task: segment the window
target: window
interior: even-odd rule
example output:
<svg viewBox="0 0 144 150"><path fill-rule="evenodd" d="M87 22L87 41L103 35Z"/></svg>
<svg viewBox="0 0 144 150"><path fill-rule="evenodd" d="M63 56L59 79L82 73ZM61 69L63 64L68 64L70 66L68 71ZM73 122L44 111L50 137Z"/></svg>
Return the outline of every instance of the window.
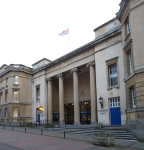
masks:
<svg viewBox="0 0 144 150"><path fill-rule="evenodd" d="M6 86L8 86L8 78L6 78Z"/></svg>
<svg viewBox="0 0 144 150"><path fill-rule="evenodd" d="M127 35L131 32L130 31L129 19L126 23Z"/></svg>
<svg viewBox="0 0 144 150"><path fill-rule="evenodd" d="M37 90L37 101L40 101L40 88L35 89Z"/></svg>
<svg viewBox="0 0 144 150"><path fill-rule="evenodd" d="M5 110L5 117L7 117L7 107Z"/></svg>
<svg viewBox="0 0 144 150"><path fill-rule="evenodd" d="M18 76L14 76L14 84L18 84L18 79L19 77Z"/></svg>
<svg viewBox="0 0 144 150"><path fill-rule="evenodd" d="M2 117L1 114L1 108L0 111L0 119Z"/></svg>
<svg viewBox="0 0 144 150"><path fill-rule="evenodd" d="M5 92L5 101L7 104L8 100L8 92Z"/></svg>
<svg viewBox="0 0 144 150"><path fill-rule="evenodd" d="M117 74L117 67L115 64L114 66L110 66L109 69L109 76L110 86L114 86L118 85Z"/></svg>
<svg viewBox="0 0 144 150"><path fill-rule="evenodd" d="M135 99L135 90L133 86L132 88L132 98L133 108L137 107L136 106Z"/></svg>
<svg viewBox="0 0 144 150"><path fill-rule="evenodd" d="M120 99L118 98L111 98L110 100L109 98L110 104L110 108L116 107L120 107Z"/></svg>
<svg viewBox="0 0 144 150"><path fill-rule="evenodd" d="M1 82L1 89L2 87L2 80Z"/></svg>
<svg viewBox="0 0 144 150"><path fill-rule="evenodd" d="M18 102L18 95L19 91L14 91L14 102Z"/></svg>
<svg viewBox="0 0 144 150"><path fill-rule="evenodd" d="M13 108L13 117L18 117L18 108Z"/></svg>
<svg viewBox="0 0 144 150"><path fill-rule="evenodd" d="M129 56L129 61L130 73L131 75L133 73L133 69L132 60L132 56L130 51Z"/></svg>
<svg viewBox="0 0 144 150"><path fill-rule="evenodd" d="M2 93L0 96L0 104L2 104Z"/></svg>

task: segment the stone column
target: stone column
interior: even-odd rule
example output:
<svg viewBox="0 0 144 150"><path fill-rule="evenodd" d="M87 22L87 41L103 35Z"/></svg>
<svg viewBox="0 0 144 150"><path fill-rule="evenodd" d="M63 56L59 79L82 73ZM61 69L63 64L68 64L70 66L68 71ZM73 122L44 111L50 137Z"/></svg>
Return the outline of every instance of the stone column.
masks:
<svg viewBox="0 0 144 150"><path fill-rule="evenodd" d="M80 124L80 113L79 104L78 89L78 74L80 71L80 69L79 68L75 68L71 70L71 73L73 73L73 85L74 99L74 124L77 124L75 125Z"/></svg>
<svg viewBox="0 0 144 150"><path fill-rule="evenodd" d="M64 124L64 86L63 79L65 76L65 74L61 73L57 75L57 78L59 78L59 120L60 124Z"/></svg>
<svg viewBox="0 0 144 150"><path fill-rule="evenodd" d="M93 61L89 63L85 66L90 67L90 89L91 103L91 124L96 124L97 122L97 107L96 92L96 84L95 79L96 81L95 72L95 66L94 68L95 64L95 61Z"/></svg>
<svg viewBox="0 0 144 150"><path fill-rule="evenodd" d="M49 123L52 123L53 121L53 111L52 106L53 108L52 101L52 84L53 78L49 78L47 79L48 83L48 119Z"/></svg>

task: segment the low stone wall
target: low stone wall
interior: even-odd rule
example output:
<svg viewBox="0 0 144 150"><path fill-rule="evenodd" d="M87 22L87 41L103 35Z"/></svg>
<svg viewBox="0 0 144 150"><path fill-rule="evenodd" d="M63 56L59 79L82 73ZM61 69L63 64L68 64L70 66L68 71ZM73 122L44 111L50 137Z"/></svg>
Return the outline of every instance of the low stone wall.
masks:
<svg viewBox="0 0 144 150"><path fill-rule="evenodd" d="M105 133L101 132L102 133L94 133L93 136L93 143L94 145L105 146L113 146L114 144L114 134L109 133Z"/></svg>
<svg viewBox="0 0 144 150"><path fill-rule="evenodd" d="M139 142L144 142L144 119L130 119L132 120L127 120L126 127L129 132L135 137L137 138Z"/></svg>

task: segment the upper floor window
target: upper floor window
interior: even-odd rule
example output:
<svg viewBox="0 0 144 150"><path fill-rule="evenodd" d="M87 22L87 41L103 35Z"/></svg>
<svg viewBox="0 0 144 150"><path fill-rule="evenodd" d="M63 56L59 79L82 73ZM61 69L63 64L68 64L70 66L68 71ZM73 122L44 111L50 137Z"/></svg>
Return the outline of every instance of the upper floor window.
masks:
<svg viewBox="0 0 144 150"><path fill-rule="evenodd" d="M37 87L36 89L37 93L36 91L37 95L37 101L40 101L40 87Z"/></svg>
<svg viewBox="0 0 144 150"><path fill-rule="evenodd" d="M130 32L130 30L129 19L126 23L126 24L127 36Z"/></svg>
<svg viewBox="0 0 144 150"><path fill-rule="evenodd" d="M6 78L6 86L8 86L8 78Z"/></svg>
<svg viewBox="0 0 144 150"><path fill-rule="evenodd" d="M13 108L13 117L18 117L18 108Z"/></svg>
<svg viewBox="0 0 144 150"><path fill-rule="evenodd" d="M7 104L8 100L8 92L5 92L5 101Z"/></svg>
<svg viewBox="0 0 144 150"><path fill-rule="evenodd" d="M7 117L7 107L5 110L5 117Z"/></svg>
<svg viewBox="0 0 144 150"><path fill-rule="evenodd" d="M0 96L0 104L2 104L2 93Z"/></svg>
<svg viewBox="0 0 144 150"><path fill-rule="evenodd" d="M130 74L134 73L133 72L132 57L131 52L129 54L129 65L130 69L129 67L130 71Z"/></svg>
<svg viewBox="0 0 144 150"><path fill-rule="evenodd" d="M132 98L133 108L137 107L136 106L135 97L135 90L133 86L132 88Z"/></svg>
<svg viewBox="0 0 144 150"><path fill-rule="evenodd" d="M110 86L114 86L118 85L117 74L117 67L115 64L114 66L110 66L109 69L109 79L110 83L109 81L110 85Z"/></svg>
<svg viewBox="0 0 144 150"><path fill-rule="evenodd" d="M14 91L14 102L18 102L18 95L19 91Z"/></svg>
<svg viewBox="0 0 144 150"><path fill-rule="evenodd" d="M18 81L19 77L18 76L14 76L14 84L19 84Z"/></svg>
<svg viewBox="0 0 144 150"><path fill-rule="evenodd" d="M2 82L1 80L1 89L3 87Z"/></svg>

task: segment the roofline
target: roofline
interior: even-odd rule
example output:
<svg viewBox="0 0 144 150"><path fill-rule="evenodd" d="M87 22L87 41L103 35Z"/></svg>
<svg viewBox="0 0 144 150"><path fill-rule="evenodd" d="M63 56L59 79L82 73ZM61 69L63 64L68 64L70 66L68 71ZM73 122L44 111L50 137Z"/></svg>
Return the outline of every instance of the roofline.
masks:
<svg viewBox="0 0 144 150"><path fill-rule="evenodd" d="M0 68L1 69L5 66L9 66L5 64L3 64Z"/></svg>
<svg viewBox="0 0 144 150"><path fill-rule="evenodd" d="M52 61L46 58L44 58L40 60L33 64L31 65L33 66L44 60L46 60L52 62Z"/></svg>
<svg viewBox="0 0 144 150"><path fill-rule="evenodd" d="M94 32L105 26L113 21L117 19L117 17L116 17L112 19L98 27L93 30Z"/></svg>

